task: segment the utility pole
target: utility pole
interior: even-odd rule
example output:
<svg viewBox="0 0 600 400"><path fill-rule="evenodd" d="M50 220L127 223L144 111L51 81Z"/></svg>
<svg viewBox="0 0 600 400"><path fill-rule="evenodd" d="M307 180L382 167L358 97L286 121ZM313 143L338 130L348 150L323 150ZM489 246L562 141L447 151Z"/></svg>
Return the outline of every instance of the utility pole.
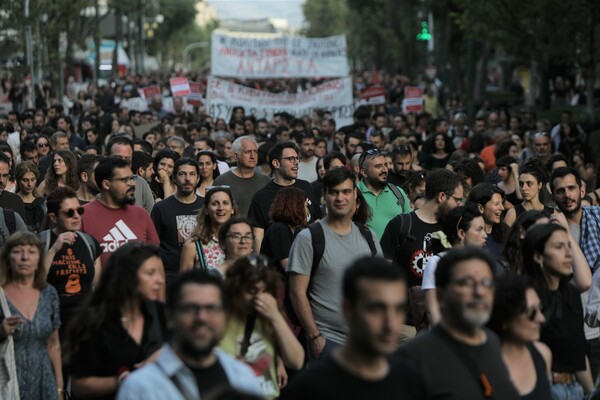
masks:
<svg viewBox="0 0 600 400"><path fill-rule="evenodd" d="M24 17L27 24L25 27L26 54L27 58L27 63L29 68L30 80L30 97L33 108L35 108L35 90L34 67L33 53L32 38L32 31L29 19L29 0L25 0L24 5Z"/></svg>

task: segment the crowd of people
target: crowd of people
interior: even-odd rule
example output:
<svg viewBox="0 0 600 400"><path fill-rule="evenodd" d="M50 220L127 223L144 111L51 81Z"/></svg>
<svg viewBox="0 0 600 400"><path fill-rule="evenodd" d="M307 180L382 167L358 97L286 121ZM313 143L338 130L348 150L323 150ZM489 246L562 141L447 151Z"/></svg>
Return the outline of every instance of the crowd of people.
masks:
<svg viewBox="0 0 600 400"><path fill-rule="evenodd" d="M526 110L517 114L488 105L469 117L455 101L444 107L426 101L423 114L402 113L397 104L356 108L353 125L339 126L325 109L297 118L282 111L269 120L256 118L236 106L229 121L211 118L200 109L189 112L183 98L173 97L173 110L164 110L157 96L146 113L119 107L117 91L108 85L94 96L82 92L69 110L60 105L11 111L0 117L0 317L0 358L7 367L0 370L0 397L12 399L181 399L280 398L544 399L580 399L593 397L600 368L600 282L594 273L600 264L600 172L589 160L586 132L565 111L554 125Z"/></svg>

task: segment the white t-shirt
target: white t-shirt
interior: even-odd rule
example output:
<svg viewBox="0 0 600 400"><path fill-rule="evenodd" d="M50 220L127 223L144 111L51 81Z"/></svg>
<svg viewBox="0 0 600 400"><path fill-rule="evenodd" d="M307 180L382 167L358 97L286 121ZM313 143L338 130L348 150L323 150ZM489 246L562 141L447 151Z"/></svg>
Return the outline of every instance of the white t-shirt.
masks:
<svg viewBox="0 0 600 400"><path fill-rule="evenodd" d="M443 252L436 255L429 257L427 264L423 273L422 290L434 289L436 288L435 277L435 272L437 268L438 263L442 257L447 253Z"/></svg>

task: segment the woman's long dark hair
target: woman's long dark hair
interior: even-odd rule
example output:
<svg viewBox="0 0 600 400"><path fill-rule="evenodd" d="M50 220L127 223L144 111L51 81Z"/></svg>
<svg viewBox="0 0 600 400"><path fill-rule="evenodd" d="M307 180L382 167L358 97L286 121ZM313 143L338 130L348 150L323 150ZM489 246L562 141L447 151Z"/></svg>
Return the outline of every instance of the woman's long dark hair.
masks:
<svg viewBox="0 0 600 400"><path fill-rule="evenodd" d="M45 178L46 184L45 191L48 193L58 187L58 180L59 178L55 171L53 166L54 162L54 156L58 155L62 158L67 168L65 180L65 184L76 191L79 189L80 183L77 173L78 171L77 158L70 150L58 150L52 157L51 165L48 167Z"/></svg>
<svg viewBox="0 0 600 400"><path fill-rule="evenodd" d="M517 217L507 234L503 249L500 255L500 259L504 265L505 269L517 274L522 274L523 270L522 266L523 260L523 241L521 238L521 233L526 231L540 219L547 216L542 211L536 210L527 210Z"/></svg>
<svg viewBox="0 0 600 400"><path fill-rule="evenodd" d="M467 199L466 204L467 205L471 204L480 205L485 208L485 206L492 198L496 194L500 194L503 201L505 196L504 191L496 186L488 183L482 183L473 187ZM498 224L494 224L492 227L491 237L499 243L503 243L505 235L505 228L502 221Z"/></svg>
<svg viewBox="0 0 600 400"><path fill-rule="evenodd" d="M68 364L78 350L79 344L96 335L103 330L109 329L120 321L122 306L138 298L138 282L137 273L142 264L148 259L155 256L160 257L158 246L139 242L133 242L122 245L114 252L104 267L99 284L79 307L68 328L65 344L65 360Z"/></svg>

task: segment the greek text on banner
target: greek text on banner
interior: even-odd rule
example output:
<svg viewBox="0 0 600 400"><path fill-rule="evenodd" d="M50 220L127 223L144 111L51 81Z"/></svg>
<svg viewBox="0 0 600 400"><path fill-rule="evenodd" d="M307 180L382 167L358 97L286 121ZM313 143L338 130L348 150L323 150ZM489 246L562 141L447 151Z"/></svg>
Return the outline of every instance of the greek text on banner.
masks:
<svg viewBox="0 0 600 400"><path fill-rule="evenodd" d="M346 37L342 35L323 38L309 38L293 36L282 36L267 38L255 36L237 36L220 32L213 32L212 36L211 57L211 75L227 77L266 78L305 77L344 77L349 75L349 69L347 57Z"/></svg>
<svg viewBox="0 0 600 400"><path fill-rule="evenodd" d="M297 117L311 114L314 109L322 109L330 112L337 126L342 126L352 124L354 111L351 78L347 78L332 80L313 87L303 92L295 94L273 93L254 89L211 76L208 81L207 96L208 112L213 119L222 118L229 121L234 106L243 106L247 114L254 115L257 119L264 118L271 120L276 112L286 112Z"/></svg>

